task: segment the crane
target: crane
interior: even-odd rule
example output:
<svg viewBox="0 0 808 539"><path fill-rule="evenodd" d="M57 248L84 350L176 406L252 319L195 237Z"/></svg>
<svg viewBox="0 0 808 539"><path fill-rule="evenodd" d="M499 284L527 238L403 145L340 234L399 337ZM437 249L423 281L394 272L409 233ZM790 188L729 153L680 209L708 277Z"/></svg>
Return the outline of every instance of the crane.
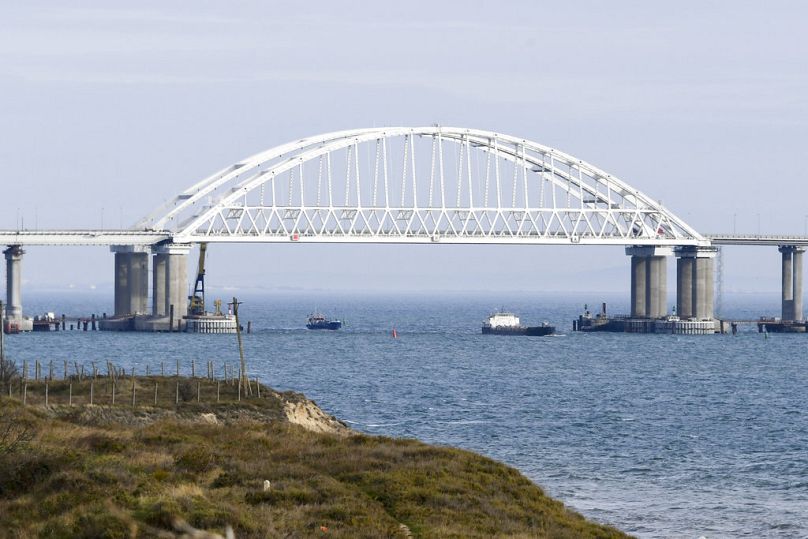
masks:
<svg viewBox="0 0 808 539"><path fill-rule="evenodd" d="M205 288L204 284L205 270L205 260L207 247L207 243L203 242L200 246L197 275L194 287L193 295L189 296L189 308L188 310L190 315L205 315Z"/></svg>

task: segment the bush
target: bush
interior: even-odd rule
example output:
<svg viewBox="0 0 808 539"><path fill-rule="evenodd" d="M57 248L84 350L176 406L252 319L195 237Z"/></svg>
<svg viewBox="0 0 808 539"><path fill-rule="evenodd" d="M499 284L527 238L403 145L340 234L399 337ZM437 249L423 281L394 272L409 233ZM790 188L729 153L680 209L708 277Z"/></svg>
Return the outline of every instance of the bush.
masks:
<svg viewBox="0 0 808 539"><path fill-rule="evenodd" d="M123 443L119 440L103 434L93 434L83 439L83 443L91 450L98 453L118 453L124 451L125 447Z"/></svg>
<svg viewBox="0 0 808 539"><path fill-rule="evenodd" d="M11 409L5 408L0 416L0 455L18 452L26 448L34 438L36 433L34 425L29 419L25 417L20 409Z"/></svg>
<svg viewBox="0 0 808 539"><path fill-rule="evenodd" d="M196 446L192 448L175 458L175 465L179 468L194 473L202 473L210 469L213 465L213 456L209 450L203 447Z"/></svg>
<svg viewBox="0 0 808 539"><path fill-rule="evenodd" d="M77 538L120 539L126 539L132 536L132 532L129 523L119 517L112 514L103 507L94 507L79 515L75 522L72 532L72 536Z"/></svg>
<svg viewBox="0 0 808 539"><path fill-rule="evenodd" d="M14 362L7 358L3 358L5 359L0 359L0 383L5 385L18 378L19 378L19 372L18 368Z"/></svg>

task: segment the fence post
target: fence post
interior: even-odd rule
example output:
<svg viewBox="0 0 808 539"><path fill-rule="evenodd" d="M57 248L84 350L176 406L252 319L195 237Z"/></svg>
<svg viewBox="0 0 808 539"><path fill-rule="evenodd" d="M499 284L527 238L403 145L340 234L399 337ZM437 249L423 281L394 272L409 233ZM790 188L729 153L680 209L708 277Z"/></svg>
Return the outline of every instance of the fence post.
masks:
<svg viewBox="0 0 808 539"><path fill-rule="evenodd" d="M26 405L27 403L27 381L24 385L23 390L23 405Z"/></svg>
<svg viewBox="0 0 808 539"><path fill-rule="evenodd" d="M193 378L197 377L195 375L195 361L193 358L191 361L191 377Z"/></svg>
<svg viewBox="0 0 808 539"><path fill-rule="evenodd" d="M161 376L164 377L165 377L165 365L163 361L161 361Z"/></svg>
<svg viewBox="0 0 808 539"><path fill-rule="evenodd" d="M47 380L45 383L45 407L48 407L49 401L49 388Z"/></svg>
<svg viewBox="0 0 808 539"><path fill-rule="evenodd" d="M261 396L260 391L260 383L258 379L256 379L257 393L258 398L262 397Z"/></svg>
<svg viewBox="0 0 808 539"><path fill-rule="evenodd" d="M64 360L64 371L63 379L66 380L67 380L68 376L68 361L66 360Z"/></svg>
<svg viewBox="0 0 808 539"><path fill-rule="evenodd" d="M69 386L69 406L72 406L72 383L70 383Z"/></svg>
<svg viewBox="0 0 808 539"><path fill-rule="evenodd" d="M48 379L52 381L53 379L53 360L50 360L49 363L49 372Z"/></svg>
<svg viewBox="0 0 808 539"><path fill-rule="evenodd" d="M180 362L178 358L176 361L176 376L179 377L180 371Z"/></svg>
<svg viewBox="0 0 808 539"><path fill-rule="evenodd" d="M155 381L154 392L154 404L155 408L157 406L158 392L158 383L159 382Z"/></svg>
<svg viewBox="0 0 808 539"><path fill-rule="evenodd" d="M201 382L198 381L197 384L197 403L200 403L200 392Z"/></svg>
<svg viewBox="0 0 808 539"><path fill-rule="evenodd" d="M116 384L114 378L112 384L112 389L111 404L114 405L115 403L115 396Z"/></svg>
<svg viewBox="0 0 808 539"><path fill-rule="evenodd" d="M217 403L220 402L220 381L217 380Z"/></svg>
<svg viewBox="0 0 808 539"><path fill-rule="evenodd" d="M175 405L178 405L179 403L179 382L177 382L176 385L175 401Z"/></svg>

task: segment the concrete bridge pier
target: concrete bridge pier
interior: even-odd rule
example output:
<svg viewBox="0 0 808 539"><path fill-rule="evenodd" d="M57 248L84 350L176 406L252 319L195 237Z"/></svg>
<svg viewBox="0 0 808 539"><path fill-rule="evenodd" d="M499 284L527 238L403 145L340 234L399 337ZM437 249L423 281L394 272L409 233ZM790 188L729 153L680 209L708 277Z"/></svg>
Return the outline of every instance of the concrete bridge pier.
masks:
<svg viewBox="0 0 808 539"><path fill-rule="evenodd" d="M778 249L782 256L782 307L781 318L785 321L800 321L804 319L802 298L803 294L802 277L803 269L803 255L806 248L792 245L782 245Z"/></svg>
<svg viewBox="0 0 808 539"><path fill-rule="evenodd" d="M714 260L717 254L717 249L713 247L684 246L675 248L675 253L677 257L677 313L680 319L685 320L693 319L698 320L712 320L714 316L714 292L713 288Z"/></svg>
<svg viewBox="0 0 808 539"><path fill-rule="evenodd" d="M169 316L173 305L174 321L179 320L187 314L188 300L187 256L193 246L187 244L179 244L168 243L156 245L153 249L153 293L152 314L156 317L162 317Z"/></svg>
<svg viewBox="0 0 808 539"><path fill-rule="evenodd" d="M21 294L21 270L22 256L25 252L20 245L12 245L3 251L6 261L6 295L5 314L7 322L20 322L23 317Z"/></svg>
<svg viewBox="0 0 808 539"><path fill-rule="evenodd" d="M631 318L648 318L653 319L665 317L667 313L667 270L666 257L672 254L672 249L668 247L654 246L634 246L626 248L626 254L631 256Z"/></svg>
<svg viewBox="0 0 808 539"><path fill-rule="evenodd" d="M121 317L140 314L146 314L148 310L148 255L143 247L127 245L115 245L110 248L115 255L114 293L115 303L114 313L116 317Z"/></svg>

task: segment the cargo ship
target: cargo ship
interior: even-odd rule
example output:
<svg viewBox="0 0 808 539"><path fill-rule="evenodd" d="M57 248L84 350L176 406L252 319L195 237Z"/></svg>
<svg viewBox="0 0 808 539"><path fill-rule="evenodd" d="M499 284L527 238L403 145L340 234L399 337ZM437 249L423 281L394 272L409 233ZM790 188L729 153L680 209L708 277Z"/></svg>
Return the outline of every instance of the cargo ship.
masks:
<svg viewBox="0 0 808 539"><path fill-rule="evenodd" d="M339 330L342 326L342 322L339 320L330 320L320 313L313 313L308 316L306 327L311 330L323 329L328 330Z"/></svg>
<svg viewBox="0 0 808 539"><path fill-rule="evenodd" d="M518 316L512 313L504 312L495 312L488 317L483 323L482 328L482 334L543 336L555 333L555 327L543 322L541 326L534 326L530 327L522 325Z"/></svg>

